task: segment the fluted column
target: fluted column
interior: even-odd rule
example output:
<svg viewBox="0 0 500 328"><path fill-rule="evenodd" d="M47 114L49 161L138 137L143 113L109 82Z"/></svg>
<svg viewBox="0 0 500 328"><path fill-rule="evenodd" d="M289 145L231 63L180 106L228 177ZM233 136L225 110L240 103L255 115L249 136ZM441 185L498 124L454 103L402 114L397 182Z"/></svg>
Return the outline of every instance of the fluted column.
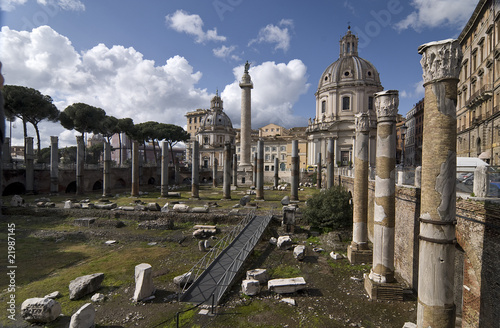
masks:
<svg viewBox="0 0 500 328"><path fill-rule="evenodd" d="M103 177L103 196L106 197L111 196L111 146L106 140L104 143L104 156Z"/></svg>
<svg viewBox="0 0 500 328"><path fill-rule="evenodd" d="M335 165L334 148L334 140L333 138L329 138L327 142L327 150L326 154L327 168L327 175L326 188L329 189L334 185L334 169Z"/></svg>
<svg viewBox="0 0 500 328"><path fill-rule="evenodd" d="M419 257L417 324L418 328L450 328L455 326L454 281L456 201L456 114L457 86L462 58L461 46L457 40L446 40L425 44L419 47L418 51L422 56L421 62L425 89L424 108L425 106L422 158L422 168Z"/></svg>
<svg viewBox="0 0 500 328"><path fill-rule="evenodd" d="M195 199L199 198L199 160L200 162L199 153L199 144L197 140L195 140L192 144L192 181L191 198Z"/></svg>
<svg viewBox="0 0 500 328"><path fill-rule="evenodd" d="M394 281L394 263L395 193L395 172L396 150L396 118L398 110L399 99L397 90L387 90L375 94L375 105L377 113L377 127L376 168L374 210L373 262L373 265L369 277L374 283L389 283Z"/></svg>
<svg viewBox="0 0 500 328"><path fill-rule="evenodd" d="M161 185L160 187L161 197L167 197L168 195L168 167L169 163L168 158L168 142L162 140L161 166Z"/></svg>
<svg viewBox="0 0 500 328"><path fill-rule="evenodd" d="M262 140L258 140L257 147L257 170L256 191L256 200L264 200L264 141Z"/></svg>
<svg viewBox="0 0 500 328"><path fill-rule="evenodd" d="M135 197L139 196L139 145L137 141L133 141L132 144L132 185L131 196Z"/></svg>
<svg viewBox="0 0 500 328"><path fill-rule="evenodd" d="M369 148L369 143L370 119L368 113L361 113L356 116L356 141L354 163L355 165L353 203L353 239L348 249L348 257L351 263L356 263L367 262L372 254L370 251L364 252L369 250L368 243L368 231L367 227L368 207L368 202Z"/></svg>
<svg viewBox="0 0 500 328"><path fill-rule="evenodd" d="M77 143L76 174L76 194L81 196L84 192L84 143L83 136L76 136Z"/></svg>
<svg viewBox="0 0 500 328"><path fill-rule="evenodd" d="M292 141L292 145L291 166L292 164L291 173L291 191L290 200L293 201L299 201L298 193L299 181L299 161L298 144L298 140L294 140Z"/></svg>
<svg viewBox="0 0 500 328"><path fill-rule="evenodd" d="M50 151L50 190L51 194L57 194L59 191L59 181L58 177L59 173L58 168L59 161L58 148L58 137L56 136L51 136L50 138L51 142Z"/></svg>
<svg viewBox="0 0 500 328"><path fill-rule="evenodd" d="M253 84L250 76L248 71L250 66L248 62L245 65L245 70L241 81L239 85L241 89L241 124L240 145L241 149L240 156L240 166L242 170L250 170L252 166L250 161L251 157L251 89L253 89Z"/></svg>

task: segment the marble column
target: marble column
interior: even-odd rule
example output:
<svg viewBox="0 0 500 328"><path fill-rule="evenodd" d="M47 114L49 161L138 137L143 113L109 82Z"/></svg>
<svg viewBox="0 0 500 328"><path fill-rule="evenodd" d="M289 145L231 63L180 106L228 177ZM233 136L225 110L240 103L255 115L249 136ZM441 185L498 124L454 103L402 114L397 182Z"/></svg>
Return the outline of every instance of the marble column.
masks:
<svg viewBox="0 0 500 328"><path fill-rule="evenodd" d="M258 140L257 147L257 169L256 190L256 200L264 200L264 145L264 141L262 140Z"/></svg>
<svg viewBox="0 0 500 328"><path fill-rule="evenodd" d="M322 156L321 152L317 154L317 160L316 164L317 164L316 170L317 184L317 189L321 189L322 187Z"/></svg>
<svg viewBox="0 0 500 328"><path fill-rule="evenodd" d="M447 328L455 326L454 282L456 199L456 114L457 88L462 58L461 47L458 40L450 40L428 43L419 47L418 51L422 56L421 61L425 91L424 107L425 106L423 139L420 226L417 322L417 327Z"/></svg>
<svg viewBox="0 0 500 328"><path fill-rule="evenodd" d="M233 149L233 163L232 167L233 171L233 177L232 175L233 185L235 187L237 187L238 183L237 181L238 177L237 172L238 165L237 164L237 154L235 153L235 149Z"/></svg>
<svg viewBox="0 0 500 328"><path fill-rule="evenodd" d="M29 194L33 194L34 192L34 162L33 141L33 137L26 137L25 140L26 150L25 148L25 153L26 159L25 157L26 175L26 193Z"/></svg>
<svg viewBox="0 0 500 328"><path fill-rule="evenodd" d="M372 259L372 253L369 249L368 244L368 231L367 227L368 207L368 193L369 159L369 142L370 120L368 113L361 113L356 116L355 126L356 140L354 163L354 182L353 205L353 239L348 249L348 258L351 264L364 263L369 263Z"/></svg>
<svg viewBox="0 0 500 328"><path fill-rule="evenodd" d="M77 195L81 195L83 194L85 190L84 185L84 151L85 153L84 147L84 143L83 136L76 136L77 143L76 170L76 193Z"/></svg>
<svg viewBox="0 0 500 328"><path fill-rule="evenodd" d="M230 143L226 143L224 147L224 157L223 178L223 199L225 199L230 200L231 198L231 144Z"/></svg>
<svg viewBox="0 0 500 328"><path fill-rule="evenodd" d="M239 85L241 89L241 130L240 145L241 149L240 156L240 167L243 171L252 169L251 160L251 89L253 89L253 84L250 76L248 72L250 65L247 61L245 65L245 70L241 81Z"/></svg>
<svg viewBox="0 0 500 328"><path fill-rule="evenodd" d="M399 99L397 90L386 90L375 94L375 106L377 113L377 127L376 168L374 210L373 261L372 269L369 275L369 279L373 282L378 283L390 283L395 281L394 276L395 214L395 185L396 137L396 120L398 109Z"/></svg>
<svg viewBox="0 0 500 328"><path fill-rule="evenodd" d="M107 142L105 140L104 145L104 157L103 178L103 197L107 197L111 196L111 145Z"/></svg>
<svg viewBox="0 0 500 328"><path fill-rule="evenodd" d="M334 169L335 165L334 148L334 140L333 138L329 138L327 142L327 150L326 154L327 166L327 175L326 188L329 189L334 185Z"/></svg>
<svg viewBox="0 0 500 328"><path fill-rule="evenodd" d="M299 181L299 161L298 144L298 140L294 140L292 141L292 145L291 166L292 164L291 173L291 193L290 200L293 201L299 201L298 193Z"/></svg>
<svg viewBox="0 0 500 328"><path fill-rule="evenodd" d="M195 140L192 144L192 181L191 198L195 199L199 199L199 163L200 159L199 154L199 144L197 140Z"/></svg>
<svg viewBox="0 0 500 328"><path fill-rule="evenodd" d="M131 196L135 197L139 196L139 145L137 141L133 141L132 144L132 185Z"/></svg>
<svg viewBox="0 0 500 328"><path fill-rule="evenodd" d="M274 160L274 187L277 188L279 184L279 159L276 157Z"/></svg>
<svg viewBox="0 0 500 328"><path fill-rule="evenodd" d="M213 186L214 188L218 186L217 179L218 162L217 158L214 158L213 163L213 168L212 166L213 172L212 171L213 182Z"/></svg>
<svg viewBox="0 0 500 328"><path fill-rule="evenodd" d="M253 174L253 186L256 187L257 175L257 152L254 153L254 157Z"/></svg>
<svg viewBox="0 0 500 328"><path fill-rule="evenodd" d="M59 172L58 167L59 163L58 144L58 136L50 136L51 143L50 150L50 190L51 194L58 194L59 190Z"/></svg>
<svg viewBox="0 0 500 328"><path fill-rule="evenodd" d="M168 168L169 164L168 157L168 142L162 140L161 166L161 185L160 187L161 197L167 197L168 195Z"/></svg>

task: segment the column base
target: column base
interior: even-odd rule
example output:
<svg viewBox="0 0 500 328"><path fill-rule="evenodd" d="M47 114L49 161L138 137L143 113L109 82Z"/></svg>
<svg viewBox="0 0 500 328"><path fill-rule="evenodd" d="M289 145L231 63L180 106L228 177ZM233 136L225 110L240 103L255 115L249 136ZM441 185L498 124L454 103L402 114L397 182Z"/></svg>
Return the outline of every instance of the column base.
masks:
<svg viewBox="0 0 500 328"><path fill-rule="evenodd" d="M347 255L348 259L351 264L360 264L362 263L371 264L373 259L373 254L372 250L355 250L351 247L353 246L348 246L347 251Z"/></svg>
<svg viewBox="0 0 500 328"><path fill-rule="evenodd" d="M403 288L398 282L384 283L379 283L375 282L369 278L369 275L365 273L364 276L364 284L365 290L368 294L371 299L374 300L400 301L403 301Z"/></svg>

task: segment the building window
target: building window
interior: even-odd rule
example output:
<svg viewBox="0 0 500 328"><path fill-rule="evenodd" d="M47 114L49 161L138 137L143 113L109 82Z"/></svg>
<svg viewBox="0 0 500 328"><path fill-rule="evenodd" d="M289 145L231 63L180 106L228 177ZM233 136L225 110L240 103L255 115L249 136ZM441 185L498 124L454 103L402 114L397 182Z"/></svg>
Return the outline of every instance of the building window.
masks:
<svg viewBox="0 0 500 328"><path fill-rule="evenodd" d="M269 161L270 160L270 156L271 155L267 154L265 156L265 161Z"/></svg>
<svg viewBox="0 0 500 328"><path fill-rule="evenodd" d="M204 137L204 142L205 144L209 144L209 137Z"/></svg>
<svg viewBox="0 0 500 328"><path fill-rule="evenodd" d="M286 151L286 147L285 146L281 146L280 149L282 151Z"/></svg>
<svg viewBox="0 0 500 328"><path fill-rule="evenodd" d="M278 129L277 127L276 132L279 132L279 128Z"/></svg>
<svg viewBox="0 0 500 328"><path fill-rule="evenodd" d="M252 152L256 152L256 147L252 147Z"/></svg>
<svg viewBox="0 0 500 328"><path fill-rule="evenodd" d="M350 97L346 96L344 97L342 97L342 110L350 110Z"/></svg>
<svg viewBox="0 0 500 328"><path fill-rule="evenodd" d="M197 119L198 118L194 117L194 123L197 123Z"/></svg>
<svg viewBox="0 0 500 328"><path fill-rule="evenodd" d="M265 171L269 171L269 165L266 165L265 167Z"/></svg>
<svg viewBox="0 0 500 328"><path fill-rule="evenodd" d="M270 147L268 146L265 147L265 152L269 152L270 151Z"/></svg>
<svg viewBox="0 0 500 328"><path fill-rule="evenodd" d="M274 128L271 128L271 132L274 132Z"/></svg>
<svg viewBox="0 0 500 328"><path fill-rule="evenodd" d="M274 145L272 148L273 153L274 152L278 151L277 150L277 149Z"/></svg>
<svg viewBox="0 0 500 328"><path fill-rule="evenodd" d="M189 118L189 123L192 123L192 118Z"/></svg>
<svg viewBox="0 0 500 328"><path fill-rule="evenodd" d="M237 147L237 151L239 154L240 150L240 147Z"/></svg>
<svg viewBox="0 0 500 328"><path fill-rule="evenodd" d="M286 155L284 154L281 155L281 159L282 161L286 160Z"/></svg>
<svg viewBox="0 0 500 328"><path fill-rule="evenodd" d="M321 113L326 113L326 101L322 101L321 106Z"/></svg>
<svg viewBox="0 0 500 328"><path fill-rule="evenodd" d="M373 110L373 99L375 99L371 96L369 96L368 99L368 110Z"/></svg>

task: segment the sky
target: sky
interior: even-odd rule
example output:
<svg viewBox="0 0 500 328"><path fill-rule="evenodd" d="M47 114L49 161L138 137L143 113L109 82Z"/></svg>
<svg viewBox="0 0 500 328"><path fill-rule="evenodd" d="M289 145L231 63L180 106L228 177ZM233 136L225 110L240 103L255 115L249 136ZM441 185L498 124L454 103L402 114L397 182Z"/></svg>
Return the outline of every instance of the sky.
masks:
<svg viewBox="0 0 500 328"><path fill-rule="evenodd" d="M399 113L405 115L424 95L420 56L417 51L420 45L428 42L458 37L479 0L305 0L151 0L145 1L115 0L0 0L0 57L5 84L32 87L53 98L55 105L62 111L71 104L81 102L104 109L106 114L121 118L131 118L137 123L152 121L186 126L185 113L201 108L210 108L210 99L218 92L224 103L224 109L236 128L240 127L241 91L239 84L246 60L251 64L250 73L254 86L252 93L252 128L256 129L272 122L285 127L307 126L307 119L315 116L315 93L323 71L339 58L339 41L349 27L359 38L359 56L371 62L379 72L383 88L399 90ZM58 123L41 122L42 147L49 147L50 136L59 136L59 147L75 145L78 132L66 130ZM22 145L22 124L15 122L5 134L12 137L12 145ZM29 128L28 134L35 137L34 129Z"/></svg>

